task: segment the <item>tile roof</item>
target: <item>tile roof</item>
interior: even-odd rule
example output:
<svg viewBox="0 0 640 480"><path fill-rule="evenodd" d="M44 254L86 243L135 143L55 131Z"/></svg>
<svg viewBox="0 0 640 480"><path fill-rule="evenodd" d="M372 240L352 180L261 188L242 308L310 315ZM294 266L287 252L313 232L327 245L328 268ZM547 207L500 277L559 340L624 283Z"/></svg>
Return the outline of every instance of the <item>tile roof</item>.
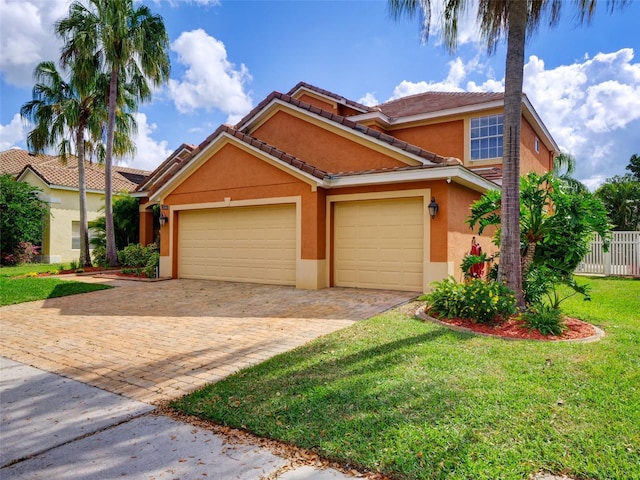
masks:
<svg viewBox="0 0 640 480"><path fill-rule="evenodd" d="M162 185L179 169L181 164L188 161L192 157L192 153L196 148L194 145L183 143L173 152L150 174L141 182L136 189L136 191L154 191Z"/></svg>
<svg viewBox="0 0 640 480"><path fill-rule="evenodd" d="M300 82L292 88L287 94L289 96L293 96L293 94L301 88L305 88L320 94L334 99L340 103L347 105L355 109L363 112L363 113L371 111L371 108L367 106L341 96L332 92L320 88L305 82Z"/></svg>
<svg viewBox="0 0 640 480"><path fill-rule="evenodd" d="M387 116L393 118L398 118L429 113L474 105L495 101L501 101L504 97L504 93L478 92L425 92L389 101L371 108L374 110L378 110Z"/></svg>
<svg viewBox="0 0 640 480"><path fill-rule="evenodd" d="M0 174L8 173L16 177L28 168L41 178L46 184L56 186L78 188L78 175L77 160L75 156L69 156L65 165L62 163L59 157L43 154L34 155L22 149L10 149L0 153ZM113 165L113 191L134 191L138 185L137 181L146 177L150 172L143 170ZM86 185L88 190L100 190L104 191L105 181L104 166L93 163L86 162Z"/></svg>

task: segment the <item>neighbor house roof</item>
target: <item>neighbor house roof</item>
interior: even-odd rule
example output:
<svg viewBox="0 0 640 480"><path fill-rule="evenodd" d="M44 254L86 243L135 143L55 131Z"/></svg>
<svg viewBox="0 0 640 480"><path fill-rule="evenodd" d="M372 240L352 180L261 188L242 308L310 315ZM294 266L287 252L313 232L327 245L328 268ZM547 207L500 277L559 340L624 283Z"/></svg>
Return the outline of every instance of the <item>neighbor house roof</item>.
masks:
<svg viewBox="0 0 640 480"><path fill-rule="evenodd" d="M68 188L78 188L78 174L77 157L73 156L68 157L66 164L62 164L61 157L43 154L33 154L21 149L10 149L0 153L0 173L4 174L8 173L19 179L27 171L31 171L40 178L46 185ZM134 191L138 185L150 172L143 170L114 165L112 175L113 191ZM86 162L86 186L87 190L104 191L105 185L105 175L103 166L95 163Z"/></svg>

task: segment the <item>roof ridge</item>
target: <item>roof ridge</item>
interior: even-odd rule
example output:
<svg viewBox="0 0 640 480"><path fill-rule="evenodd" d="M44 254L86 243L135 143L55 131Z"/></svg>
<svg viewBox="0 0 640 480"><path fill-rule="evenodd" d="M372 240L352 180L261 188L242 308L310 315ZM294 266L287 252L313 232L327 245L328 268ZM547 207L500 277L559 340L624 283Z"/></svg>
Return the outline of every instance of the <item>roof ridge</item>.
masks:
<svg viewBox="0 0 640 480"><path fill-rule="evenodd" d="M291 97L298 89L303 87L321 94L335 99L343 102L348 105L355 107L366 112L371 111L371 107L365 105L347 98L325 89L323 89L312 84L303 81L302 80L286 93Z"/></svg>
<svg viewBox="0 0 640 480"><path fill-rule="evenodd" d="M503 96L505 92L481 92L459 91L444 91L428 90L426 91L417 93L400 97L393 99L378 104L371 108L374 108L390 104L390 103L402 101L422 96L431 95L436 95L467 96L497 96L495 95Z"/></svg>

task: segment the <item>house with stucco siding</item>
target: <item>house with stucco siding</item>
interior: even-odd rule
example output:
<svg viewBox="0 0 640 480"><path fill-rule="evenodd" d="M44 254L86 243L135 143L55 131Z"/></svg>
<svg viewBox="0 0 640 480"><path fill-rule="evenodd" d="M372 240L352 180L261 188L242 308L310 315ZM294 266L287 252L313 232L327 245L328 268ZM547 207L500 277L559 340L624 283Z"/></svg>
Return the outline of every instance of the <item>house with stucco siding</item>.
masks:
<svg viewBox="0 0 640 480"><path fill-rule="evenodd" d="M431 282L453 275L459 277L461 260L469 251L473 233L465 222L471 203L488 190L501 187L503 93L423 93L369 107L307 83L299 83L286 93L272 92L235 126L222 125L198 145L182 145L139 185L136 195L141 197L141 240L150 242L153 205L159 205L162 219L160 271L162 276L290 285L300 288L352 287L424 291ZM522 98L522 172L551 170L558 147L526 96ZM489 237L481 239L486 252L492 248Z"/></svg>
<svg viewBox="0 0 640 480"><path fill-rule="evenodd" d="M21 149L10 149L0 153L0 174L12 174L18 181L24 181L41 190L40 197L49 204L49 216L43 224L43 235L41 249L41 260L45 263L60 263L78 260L80 255L80 226L78 170L77 157L71 156L63 163L59 157L42 154L33 154ZM104 166L88 162L85 169L86 183L87 217L90 222L103 215L105 180ZM113 185L114 195L133 192L150 172L121 166L113 166Z"/></svg>

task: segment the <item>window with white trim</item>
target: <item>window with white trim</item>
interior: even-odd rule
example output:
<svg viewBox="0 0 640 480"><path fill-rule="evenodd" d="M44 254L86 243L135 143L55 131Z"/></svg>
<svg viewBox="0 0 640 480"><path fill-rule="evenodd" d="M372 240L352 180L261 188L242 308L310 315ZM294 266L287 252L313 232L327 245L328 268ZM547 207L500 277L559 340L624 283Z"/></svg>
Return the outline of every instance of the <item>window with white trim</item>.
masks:
<svg viewBox="0 0 640 480"><path fill-rule="evenodd" d="M472 118L470 122L470 143L471 160L480 160L498 158L502 158L503 154L503 114Z"/></svg>
<svg viewBox="0 0 640 480"><path fill-rule="evenodd" d="M76 250L80 249L80 221L72 221L72 234L71 238L72 242L71 249ZM95 236L96 238L96 233L93 229L89 229L89 243ZM94 249L90 242L89 249Z"/></svg>
<svg viewBox="0 0 640 480"><path fill-rule="evenodd" d="M538 138L539 137L535 137L534 148L535 146L535 152L538 153L540 152L540 142Z"/></svg>

